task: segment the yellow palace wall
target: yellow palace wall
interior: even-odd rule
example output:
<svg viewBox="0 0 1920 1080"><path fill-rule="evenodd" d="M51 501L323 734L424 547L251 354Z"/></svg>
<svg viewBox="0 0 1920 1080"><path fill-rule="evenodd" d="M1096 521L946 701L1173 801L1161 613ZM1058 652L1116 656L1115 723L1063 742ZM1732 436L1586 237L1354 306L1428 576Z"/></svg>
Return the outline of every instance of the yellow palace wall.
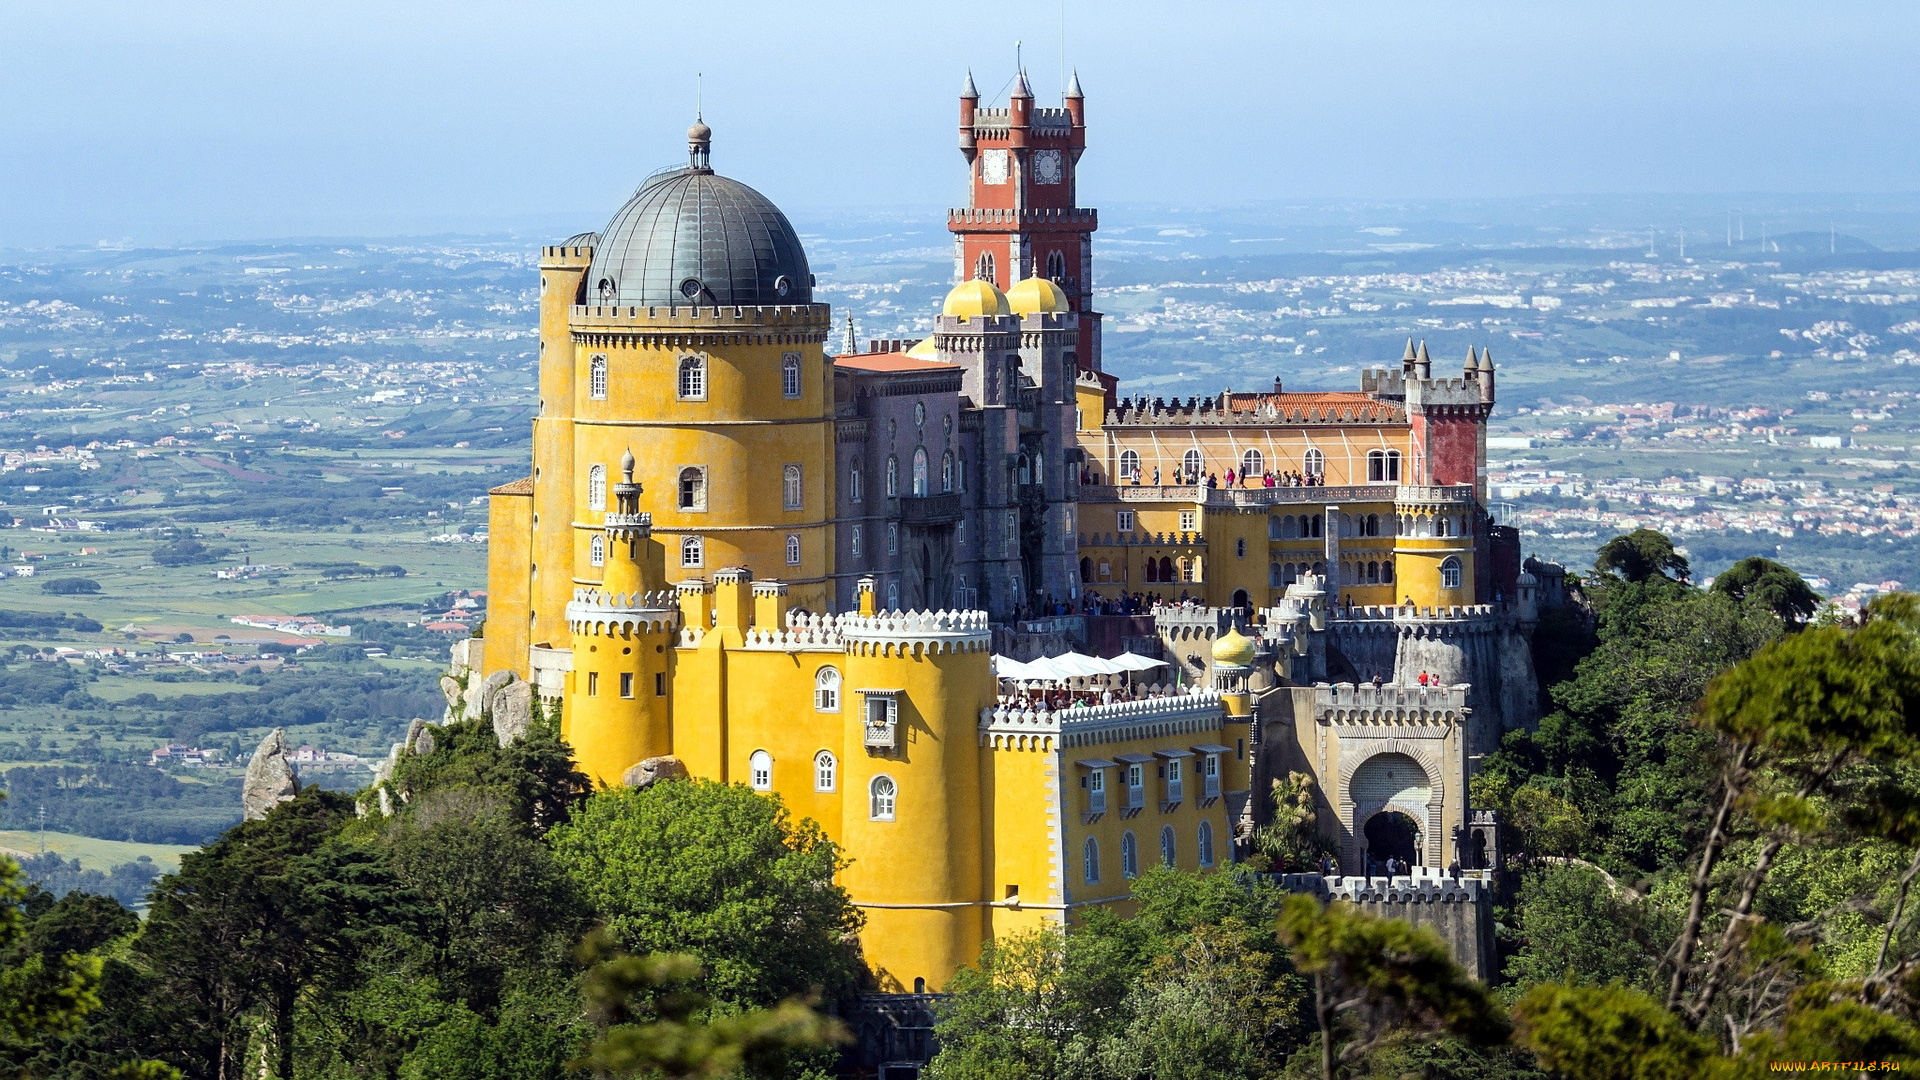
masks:
<svg viewBox="0 0 1920 1080"><path fill-rule="evenodd" d="M1309 449L1319 449L1324 457L1324 481L1331 486L1367 483L1367 451L1395 450L1401 453L1404 478L1411 447L1410 429L1405 425L1330 424L1310 427L1166 423L1152 426L1101 427L1096 439L1087 441L1089 452L1099 459L1103 483L1120 483L1120 455L1130 449L1140 456L1142 484L1151 484L1154 470L1158 466L1162 483L1172 484L1188 450L1199 449L1202 454L1202 473L1214 473L1224 485L1227 470L1241 471L1246 450L1256 450L1262 455L1262 471L1275 473L1306 472L1305 457Z"/></svg>

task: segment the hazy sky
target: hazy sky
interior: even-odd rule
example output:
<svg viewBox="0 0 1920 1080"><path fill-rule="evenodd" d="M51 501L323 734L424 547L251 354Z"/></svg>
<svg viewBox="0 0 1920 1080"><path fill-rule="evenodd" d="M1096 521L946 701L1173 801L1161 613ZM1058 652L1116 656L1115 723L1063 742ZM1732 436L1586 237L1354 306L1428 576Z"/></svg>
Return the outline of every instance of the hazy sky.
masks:
<svg viewBox="0 0 1920 1080"><path fill-rule="evenodd" d="M969 65L984 95L1003 94L1020 38L1040 103L1058 103L1063 40L1060 0L883 3L627 2L89 0L86 4L0 1L0 248L129 237L156 240L602 224L646 171L681 159L701 70L717 168L762 189L792 213L864 206L941 206L958 197L962 170L954 147L955 95ZM1430 198L1600 192L1875 192L1920 190L1920 6L1908 0L1745 0L1251 3L1066 0L1065 57L1082 74L1091 122L1082 202L1194 205L1326 197Z"/></svg>

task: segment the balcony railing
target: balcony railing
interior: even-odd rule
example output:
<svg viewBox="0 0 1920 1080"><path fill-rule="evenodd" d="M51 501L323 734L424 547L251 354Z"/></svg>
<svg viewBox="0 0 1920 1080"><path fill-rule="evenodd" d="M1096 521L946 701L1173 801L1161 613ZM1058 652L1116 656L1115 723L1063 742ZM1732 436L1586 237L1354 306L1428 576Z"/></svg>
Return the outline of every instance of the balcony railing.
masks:
<svg viewBox="0 0 1920 1080"><path fill-rule="evenodd" d="M1165 785L1165 798L1161 806L1162 811L1169 811L1179 806L1183 799L1183 780L1168 780Z"/></svg>
<svg viewBox="0 0 1920 1080"><path fill-rule="evenodd" d="M1474 498L1469 485L1446 487L1381 484L1305 487L1245 488L1210 488L1193 485L1110 485L1086 484L1079 487L1082 502L1105 502L1190 503L1216 507L1253 507L1310 504L1386 502L1415 502L1423 504L1466 505Z"/></svg>
<svg viewBox="0 0 1920 1080"><path fill-rule="evenodd" d="M1137 787L1129 786L1126 790L1124 809L1130 811L1138 811L1144 808L1145 803L1144 794L1144 787Z"/></svg>
<svg viewBox="0 0 1920 1080"><path fill-rule="evenodd" d="M1107 792L1103 789L1093 790L1088 791L1087 808L1087 813L1094 815L1104 814L1107 810Z"/></svg>
<svg viewBox="0 0 1920 1080"><path fill-rule="evenodd" d="M1203 776L1203 798L1210 800L1219 798L1221 793L1220 777L1216 774Z"/></svg>
<svg viewBox="0 0 1920 1080"><path fill-rule="evenodd" d="M962 511L960 495L957 491L919 496L902 496L898 501L902 523L910 525L930 525L949 524L959 521Z"/></svg>

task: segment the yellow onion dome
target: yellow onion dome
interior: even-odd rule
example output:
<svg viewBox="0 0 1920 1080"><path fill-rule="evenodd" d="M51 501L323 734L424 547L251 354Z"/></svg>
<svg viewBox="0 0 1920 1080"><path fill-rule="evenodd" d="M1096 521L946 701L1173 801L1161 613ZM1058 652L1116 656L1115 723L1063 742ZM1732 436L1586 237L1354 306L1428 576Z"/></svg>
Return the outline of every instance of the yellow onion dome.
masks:
<svg viewBox="0 0 1920 1080"><path fill-rule="evenodd" d="M917 359L932 360L938 360L938 351L934 338L930 335L917 343L905 351L904 355Z"/></svg>
<svg viewBox="0 0 1920 1080"><path fill-rule="evenodd" d="M956 285L943 300L942 312L944 316L967 318L987 316L1004 316L1010 314L1006 295L990 282L982 279L972 279Z"/></svg>
<svg viewBox="0 0 1920 1080"><path fill-rule="evenodd" d="M1245 667L1251 666L1255 656L1256 644L1252 639L1243 635L1236 626L1229 628L1228 632L1216 640L1211 649L1213 659L1218 665Z"/></svg>
<svg viewBox="0 0 1920 1080"><path fill-rule="evenodd" d="M1007 292L1006 298L1012 312L1023 315L1063 313L1068 311L1068 300L1063 290L1051 280L1041 277L1029 277L1018 282Z"/></svg>

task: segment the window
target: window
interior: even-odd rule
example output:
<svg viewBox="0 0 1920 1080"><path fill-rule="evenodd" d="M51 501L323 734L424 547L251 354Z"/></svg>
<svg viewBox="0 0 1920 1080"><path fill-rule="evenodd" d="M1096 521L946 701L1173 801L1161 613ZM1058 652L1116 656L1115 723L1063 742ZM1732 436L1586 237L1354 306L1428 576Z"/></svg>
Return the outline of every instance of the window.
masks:
<svg viewBox="0 0 1920 1080"><path fill-rule="evenodd" d="M832 792L836 790L837 772L837 761L830 751L821 750L814 759L815 771L815 790L821 792Z"/></svg>
<svg viewBox="0 0 1920 1080"><path fill-rule="evenodd" d="M1142 765L1138 763L1130 763L1127 769L1127 786L1132 790L1138 790L1144 788L1144 775Z"/></svg>
<svg viewBox="0 0 1920 1080"><path fill-rule="evenodd" d="M606 400L608 393L608 377L607 358L603 355L595 355L590 359L589 380L589 396L595 400Z"/></svg>
<svg viewBox="0 0 1920 1080"><path fill-rule="evenodd" d="M1198 828L1198 851L1199 865L1204 868L1213 866L1215 862L1213 829L1210 821L1202 820Z"/></svg>
<svg viewBox="0 0 1920 1080"><path fill-rule="evenodd" d="M965 547L967 540L967 522L964 517L956 523L955 536L955 541L957 546Z"/></svg>
<svg viewBox="0 0 1920 1080"><path fill-rule="evenodd" d="M1119 460L1119 476L1124 481L1130 481L1139 480L1141 473L1140 458L1138 452L1130 449L1122 451Z"/></svg>
<svg viewBox="0 0 1920 1080"><path fill-rule="evenodd" d="M1374 514L1367 514L1360 522L1360 536L1375 537L1380 535L1380 526L1379 517Z"/></svg>
<svg viewBox="0 0 1920 1080"><path fill-rule="evenodd" d="M1066 261L1064 253L1057 251L1047 253L1046 262L1046 272L1045 276L1057 282L1065 278L1066 274Z"/></svg>
<svg viewBox="0 0 1920 1080"><path fill-rule="evenodd" d="M1160 838L1160 852L1163 865L1167 867L1174 867L1176 863L1176 838L1172 825L1163 826Z"/></svg>
<svg viewBox="0 0 1920 1080"><path fill-rule="evenodd" d="M802 388L801 377L801 354L792 352L783 354L782 365L782 390L783 396L790 399L800 397Z"/></svg>
<svg viewBox="0 0 1920 1080"><path fill-rule="evenodd" d="M1131 532L1135 530L1136 512L1131 510L1116 511L1116 528L1121 532Z"/></svg>
<svg viewBox="0 0 1920 1080"><path fill-rule="evenodd" d="M829 713L838 712L840 708L840 694L841 676L835 667L822 667L816 674L815 707L816 711Z"/></svg>
<svg viewBox="0 0 1920 1080"><path fill-rule="evenodd" d="M802 508L803 490L803 478L802 467L798 464L787 464L783 471L783 507L788 510L797 510Z"/></svg>
<svg viewBox="0 0 1920 1080"><path fill-rule="evenodd" d="M1381 582L1387 584L1392 584L1394 581L1394 567L1391 560L1381 562Z"/></svg>
<svg viewBox="0 0 1920 1080"><path fill-rule="evenodd" d="M1196 529L1197 516L1194 510L1183 510L1179 512L1179 529L1184 532L1190 532Z"/></svg>
<svg viewBox="0 0 1920 1080"><path fill-rule="evenodd" d="M606 471L603 465L596 464L590 467L588 477L588 503L591 510L603 512L606 508Z"/></svg>
<svg viewBox="0 0 1920 1080"><path fill-rule="evenodd" d="M1399 482L1401 454L1397 451L1383 450L1372 450L1367 454L1368 480L1373 483L1384 483Z"/></svg>
<svg viewBox="0 0 1920 1080"><path fill-rule="evenodd" d="M1189 483L1198 483L1204 462L1203 456L1200 449L1188 449L1184 454L1182 460L1182 471L1185 481Z"/></svg>
<svg viewBox="0 0 1920 1080"><path fill-rule="evenodd" d="M701 537L695 536L687 536L682 539L681 546L681 567L686 568L698 568L703 566L703 541Z"/></svg>
<svg viewBox="0 0 1920 1080"><path fill-rule="evenodd" d="M1246 557L1247 549L1247 541L1243 538L1236 538L1236 556L1242 558Z"/></svg>
<svg viewBox="0 0 1920 1080"><path fill-rule="evenodd" d="M587 672L587 692L588 696L597 696L598 680L598 672Z"/></svg>
<svg viewBox="0 0 1920 1080"><path fill-rule="evenodd" d="M590 565L595 566L603 566L605 561L605 540L603 535L595 534L590 538L589 553Z"/></svg>
<svg viewBox="0 0 1920 1080"><path fill-rule="evenodd" d="M620 674L620 697L628 699L633 698L633 672L624 672Z"/></svg>
<svg viewBox="0 0 1920 1080"><path fill-rule="evenodd" d="M857 524L852 527L850 542L850 554L857 557L862 553L863 527Z"/></svg>
<svg viewBox="0 0 1920 1080"><path fill-rule="evenodd" d="M1441 588L1450 590L1461 588L1461 561L1456 557L1448 557L1440 566Z"/></svg>
<svg viewBox="0 0 1920 1080"><path fill-rule="evenodd" d="M1241 478L1262 476L1264 470L1264 464L1263 457L1258 449L1249 449L1242 454L1241 469Z"/></svg>
<svg viewBox="0 0 1920 1080"><path fill-rule="evenodd" d="M995 279L995 260L993 254L989 252L983 252L978 258L976 262L974 278L991 282Z"/></svg>
<svg viewBox="0 0 1920 1080"><path fill-rule="evenodd" d="M1086 885L1098 884L1100 880L1100 858L1097 840L1092 837L1088 837L1083 847L1083 878Z"/></svg>
<svg viewBox="0 0 1920 1080"><path fill-rule="evenodd" d="M887 555L892 556L898 554L898 524L889 522L887 536Z"/></svg>
<svg viewBox="0 0 1920 1080"><path fill-rule="evenodd" d="M1121 845L1121 857L1123 877L1130 880L1139 876L1138 860L1137 843L1134 835L1130 830L1123 834Z"/></svg>
<svg viewBox="0 0 1920 1080"><path fill-rule="evenodd" d="M928 495L928 466L928 457L924 448L915 448L912 460L912 494L917 497L922 497Z"/></svg>
<svg viewBox="0 0 1920 1080"><path fill-rule="evenodd" d="M1437 537L1448 537L1453 535L1452 526L1452 518L1442 515L1434 519L1433 535Z"/></svg>
<svg viewBox="0 0 1920 1080"><path fill-rule="evenodd" d="M706 468L689 466L681 469L678 478L678 508L683 511L705 511L707 507Z"/></svg>
<svg viewBox="0 0 1920 1080"><path fill-rule="evenodd" d="M1314 477L1324 476L1325 470L1325 454L1317 448L1309 448L1303 456L1303 471L1307 476Z"/></svg>
<svg viewBox="0 0 1920 1080"><path fill-rule="evenodd" d="M956 482L957 490L964 492L967 488L967 472L964 457L960 457L956 459Z"/></svg>
<svg viewBox="0 0 1920 1080"><path fill-rule="evenodd" d="M954 491L954 457L951 451L943 453L941 489L943 493Z"/></svg>
<svg viewBox="0 0 1920 1080"><path fill-rule="evenodd" d="M897 581L890 581L887 587L887 596L886 611L899 611L899 586Z"/></svg>
<svg viewBox="0 0 1920 1080"><path fill-rule="evenodd" d="M881 775L874 778L870 784L870 819L877 821L895 821L897 787L893 780L887 776Z"/></svg>
<svg viewBox="0 0 1920 1080"><path fill-rule="evenodd" d="M886 488L886 496L890 498L899 497L899 467L897 457L889 456L886 466L885 480Z"/></svg>
<svg viewBox="0 0 1920 1080"><path fill-rule="evenodd" d="M773 762L770 754L763 750L755 750L749 760L750 784L755 790L767 791L772 789L772 772Z"/></svg>
<svg viewBox="0 0 1920 1080"><path fill-rule="evenodd" d="M785 549L787 566L799 566L801 562L801 539L799 535L791 533L786 535Z"/></svg>
<svg viewBox="0 0 1920 1080"><path fill-rule="evenodd" d="M678 370L678 397L683 400L705 400L707 396L707 370L705 356L689 355L680 358Z"/></svg>

